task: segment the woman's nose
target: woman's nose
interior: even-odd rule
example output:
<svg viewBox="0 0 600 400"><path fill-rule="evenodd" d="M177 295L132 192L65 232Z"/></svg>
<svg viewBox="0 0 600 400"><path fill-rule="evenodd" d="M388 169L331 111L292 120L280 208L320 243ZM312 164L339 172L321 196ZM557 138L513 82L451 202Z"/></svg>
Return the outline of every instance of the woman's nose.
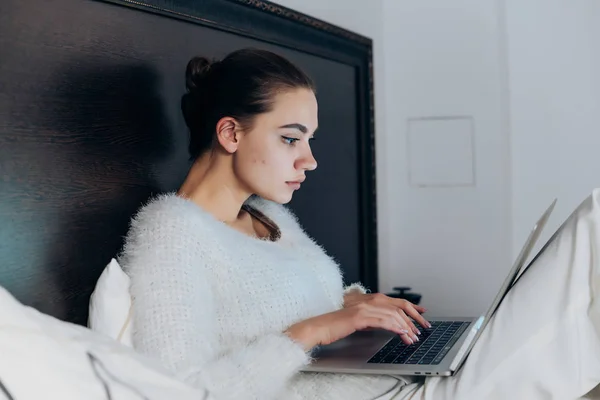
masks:
<svg viewBox="0 0 600 400"><path fill-rule="evenodd" d="M297 167L299 169L307 170L311 171L316 169L317 167L317 162L310 148L309 147L305 155L298 160Z"/></svg>

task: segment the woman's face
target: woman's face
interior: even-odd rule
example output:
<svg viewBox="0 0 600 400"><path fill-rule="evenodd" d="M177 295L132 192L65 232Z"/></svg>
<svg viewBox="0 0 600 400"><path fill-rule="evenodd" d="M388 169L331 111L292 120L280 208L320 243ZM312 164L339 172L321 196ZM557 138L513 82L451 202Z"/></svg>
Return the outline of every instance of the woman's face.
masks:
<svg viewBox="0 0 600 400"><path fill-rule="evenodd" d="M313 170L318 166L312 153L309 142L318 126L318 105L313 91L306 89L296 89L276 94L272 111L258 115L255 119L251 130L241 135L237 150L234 154L234 172L247 191L269 200L283 204L288 203L292 198L294 191L299 189L306 176L306 171Z"/></svg>

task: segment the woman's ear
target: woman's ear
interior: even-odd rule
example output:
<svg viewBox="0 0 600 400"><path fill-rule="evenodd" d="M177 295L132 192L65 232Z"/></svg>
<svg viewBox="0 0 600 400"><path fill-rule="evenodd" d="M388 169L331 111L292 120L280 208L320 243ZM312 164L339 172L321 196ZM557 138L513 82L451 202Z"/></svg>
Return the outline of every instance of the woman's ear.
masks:
<svg viewBox="0 0 600 400"><path fill-rule="evenodd" d="M240 136L241 132L241 128L238 122L234 118L228 117L224 117L219 120L216 126L216 136L217 140L223 149L229 153L233 153L238 150Z"/></svg>

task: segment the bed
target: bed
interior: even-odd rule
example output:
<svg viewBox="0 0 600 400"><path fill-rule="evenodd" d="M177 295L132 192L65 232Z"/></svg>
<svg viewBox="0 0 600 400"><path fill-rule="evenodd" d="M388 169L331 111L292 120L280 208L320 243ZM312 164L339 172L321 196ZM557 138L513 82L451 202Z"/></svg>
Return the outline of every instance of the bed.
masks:
<svg viewBox="0 0 600 400"><path fill-rule="evenodd" d="M0 222L0 284L21 302L56 318L85 326L90 295L103 268L120 249L131 215L151 196L177 189L188 169L187 134L178 103L184 88L184 68L191 56L221 57L237 48L253 46L278 51L305 69L317 81L320 112L319 139L313 148L320 165L290 204L306 230L340 262L347 283L360 281L372 290L377 290L377 260L372 43L370 39L269 2L253 0L172 1L5 0L0 3Z"/></svg>

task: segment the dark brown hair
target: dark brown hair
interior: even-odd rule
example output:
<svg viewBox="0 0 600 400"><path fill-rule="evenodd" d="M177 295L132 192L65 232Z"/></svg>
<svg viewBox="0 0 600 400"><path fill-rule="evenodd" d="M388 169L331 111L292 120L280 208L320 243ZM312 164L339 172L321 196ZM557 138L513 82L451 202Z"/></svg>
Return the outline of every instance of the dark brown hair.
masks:
<svg viewBox="0 0 600 400"><path fill-rule="evenodd" d="M273 52L258 49L248 48L232 52L220 61L210 61L204 57L195 57L190 60L186 69L186 91L181 100L181 106L184 118L190 132L189 152L192 159L196 159L212 146L217 122L222 118L228 116L234 118L246 128L251 127L253 119L256 115L270 111L273 106L273 97L279 92L292 89L305 88L315 91L315 86L312 80L301 70L285 58Z"/></svg>

